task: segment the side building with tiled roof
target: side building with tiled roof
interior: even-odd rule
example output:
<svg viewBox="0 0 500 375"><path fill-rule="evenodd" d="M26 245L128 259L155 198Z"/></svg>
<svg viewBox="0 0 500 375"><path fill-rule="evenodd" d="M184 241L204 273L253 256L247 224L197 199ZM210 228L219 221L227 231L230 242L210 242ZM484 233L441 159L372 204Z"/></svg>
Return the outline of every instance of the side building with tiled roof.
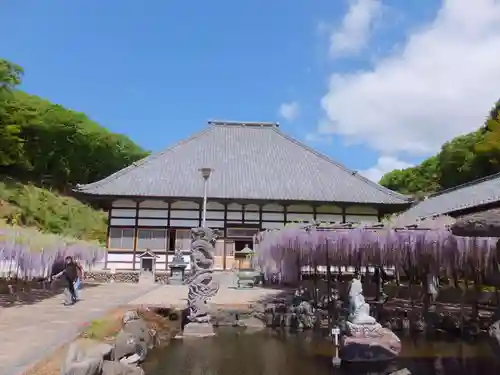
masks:
<svg viewBox="0 0 500 375"><path fill-rule="evenodd" d="M416 203L406 211L400 215L400 219L410 222L435 216L446 215L456 217L500 207L500 173L499 173L448 189L435 193Z"/></svg>
<svg viewBox="0 0 500 375"><path fill-rule="evenodd" d="M166 270L175 250L188 250L190 246L190 228L201 226L204 182L199 170L203 168L213 168L207 187L206 226L218 229L221 236L217 241L215 252L217 268L224 269L233 267L235 253L252 244L252 235L263 229L281 228L291 221L359 222L366 223L378 222L386 214L402 211L409 206L409 198L385 188L346 168L281 132L276 124L211 121L206 129L164 151L152 155L102 180L75 188L76 192L90 199L100 200L100 204L109 210L108 251L105 268L137 270L140 266L139 255L148 250L157 254L156 267Z"/></svg>

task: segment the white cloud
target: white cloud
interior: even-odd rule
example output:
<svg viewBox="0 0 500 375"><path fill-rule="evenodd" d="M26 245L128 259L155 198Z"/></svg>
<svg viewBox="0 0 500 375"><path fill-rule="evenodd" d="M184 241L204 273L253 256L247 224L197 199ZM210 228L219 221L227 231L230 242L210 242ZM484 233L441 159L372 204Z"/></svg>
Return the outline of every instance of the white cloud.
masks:
<svg viewBox="0 0 500 375"><path fill-rule="evenodd" d="M332 142L332 137L328 135L322 135L315 133L309 133L305 135L305 140L307 143L314 144L328 144Z"/></svg>
<svg viewBox="0 0 500 375"><path fill-rule="evenodd" d="M394 157L388 156L382 156L378 158L376 165L366 170L360 171L363 176L373 181L378 183L383 175L391 171L398 169L403 169L414 166L412 164L405 162Z"/></svg>
<svg viewBox="0 0 500 375"><path fill-rule="evenodd" d="M299 113L299 105L298 103L294 101L295 102L283 103L281 104L279 108L279 113L281 117L288 121L292 121L298 117Z"/></svg>
<svg viewBox="0 0 500 375"><path fill-rule="evenodd" d="M477 129L483 122L490 108L499 97L500 67L498 56L500 49L500 0L473 0L473 6L470 0L443 0L441 8L432 22L412 34L398 51L376 62L372 69L351 74L333 74L330 78L329 90L322 100L322 106L326 114L327 125L319 124L318 131L323 134L337 134L345 136L349 140L365 144L385 155L396 155L402 151L415 155L426 155L436 152L443 143L455 136Z"/></svg>
<svg viewBox="0 0 500 375"><path fill-rule="evenodd" d="M382 9L382 5L380 0L349 0L349 9L343 19L339 28L332 31L330 35L330 52L332 56L343 55L359 52L367 43L370 37L371 30L374 22L380 14Z"/></svg>

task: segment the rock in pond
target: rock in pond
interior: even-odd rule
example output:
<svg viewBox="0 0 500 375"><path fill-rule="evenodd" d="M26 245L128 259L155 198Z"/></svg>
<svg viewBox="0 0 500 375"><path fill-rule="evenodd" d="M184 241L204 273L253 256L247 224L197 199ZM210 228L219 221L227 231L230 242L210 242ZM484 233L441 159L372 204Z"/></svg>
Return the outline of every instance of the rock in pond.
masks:
<svg viewBox="0 0 500 375"><path fill-rule="evenodd" d="M500 357L500 320L499 320L492 323L488 329L488 332L490 345L495 356Z"/></svg>
<svg viewBox="0 0 500 375"><path fill-rule="evenodd" d="M341 360L348 362L361 362L384 361L391 360L398 356L401 351L401 343L398 337L390 330L386 328L380 328L372 335L347 336L343 337L340 353Z"/></svg>
<svg viewBox="0 0 500 375"><path fill-rule="evenodd" d="M131 366L120 362L108 361L104 361L102 367L102 375L145 375L144 371L142 368L135 366Z"/></svg>
<svg viewBox="0 0 500 375"><path fill-rule="evenodd" d="M92 343L88 343L84 345L80 342L73 342L70 346L66 357L61 367L61 375L144 375L144 371L140 367L127 365L123 363L106 360L103 359L111 353L112 346L106 344Z"/></svg>
<svg viewBox="0 0 500 375"><path fill-rule="evenodd" d="M122 329L115 338L115 347L113 353L114 360L117 361L127 358L125 362L129 364L141 362L145 360L149 349L151 349L154 345L154 340L145 321L134 311L130 311L124 314L123 320L124 324Z"/></svg>

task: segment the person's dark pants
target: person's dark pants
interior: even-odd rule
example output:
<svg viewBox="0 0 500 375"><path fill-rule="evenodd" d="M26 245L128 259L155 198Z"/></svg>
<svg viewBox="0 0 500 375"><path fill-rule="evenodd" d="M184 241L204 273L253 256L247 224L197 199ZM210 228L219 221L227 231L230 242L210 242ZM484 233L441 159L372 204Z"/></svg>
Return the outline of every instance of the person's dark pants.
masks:
<svg viewBox="0 0 500 375"><path fill-rule="evenodd" d="M71 295L73 303L74 302L78 299L77 298L76 293L74 288L74 284L71 278L66 275L64 275L65 282L67 283L67 287Z"/></svg>

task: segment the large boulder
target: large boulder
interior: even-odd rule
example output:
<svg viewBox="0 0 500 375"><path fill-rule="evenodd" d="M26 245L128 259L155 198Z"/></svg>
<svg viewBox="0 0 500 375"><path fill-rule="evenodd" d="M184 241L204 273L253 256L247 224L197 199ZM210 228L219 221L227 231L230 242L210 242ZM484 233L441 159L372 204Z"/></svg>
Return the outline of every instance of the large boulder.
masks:
<svg viewBox="0 0 500 375"><path fill-rule="evenodd" d="M154 340L149 328L146 323L142 318L137 320L132 320L127 323L123 326L122 330L135 336L142 342L146 344L149 349L153 347Z"/></svg>
<svg viewBox="0 0 500 375"><path fill-rule="evenodd" d="M148 347L146 342L139 337L132 333L121 330L116 337L115 342L115 347L113 352L113 356L115 361L119 361L124 358L130 356L137 355L140 361L144 361L147 355L148 351Z"/></svg>
<svg viewBox="0 0 500 375"><path fill-rule="evenodd" d="M149 349L151 349L154 345L154 340L146 322L138 316L137 311L132 310L125 313L122 320L123 324L122 330L117 334L115 341L115 347L113 353L114 360L119 361L125 358L133 358L137 362L141 362L145 360Z"/></svg>
<svg viewBox="0 0 500 375"><path fill-rule="evenodd" d="M401 343L398 337L390 330L386 328L379 328L377 331L370 334L366 334L353 336L344 336L342 340L340 351L340 356L343 361L350 362L372 362L392 360L400 354L401 350Z"/></svg>
<svg viewBox="0 0 500 375"><path fill-rule="evenodd" d="M70 346L61 367L61 375L101 375L103 363L104 361L102 353L96 348L89 349L78 342L74 342Z"/></svg>
<svg viewBox="0 0 500 375"><path fill-rule="evenodd" d="M494 354L498 357L500 358L500 320L498 320L489 326L488 331L490 345Z"/></svg>
<svg viewBox="0 0 500 375"><path fill-rule="evenodd" d="M145 375L144 371L142 368L135 366L131 366L120 362L110 361L104 361L102 365L102 375Z"/></svg>

